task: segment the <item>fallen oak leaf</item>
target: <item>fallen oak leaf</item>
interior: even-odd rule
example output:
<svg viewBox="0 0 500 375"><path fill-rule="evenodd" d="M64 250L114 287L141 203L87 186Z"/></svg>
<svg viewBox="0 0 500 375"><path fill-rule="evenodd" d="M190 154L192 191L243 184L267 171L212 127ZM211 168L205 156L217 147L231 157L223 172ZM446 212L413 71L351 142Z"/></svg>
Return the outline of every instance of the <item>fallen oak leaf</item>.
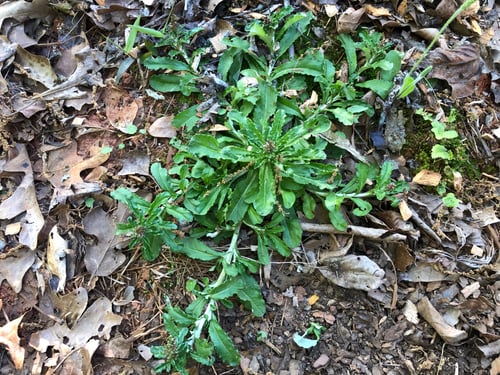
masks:
<svg viewBox="0 0 500 375"><path fill-rule="evenodd" d="M16 319L9 322L2 327L0 327L0 344L5 345L13 362L16 369L19 370L23 368L24 360L25 349L19 345L20 341L18 334L18 329L19 325L23 318L23 316L21 316Z"/></svg>

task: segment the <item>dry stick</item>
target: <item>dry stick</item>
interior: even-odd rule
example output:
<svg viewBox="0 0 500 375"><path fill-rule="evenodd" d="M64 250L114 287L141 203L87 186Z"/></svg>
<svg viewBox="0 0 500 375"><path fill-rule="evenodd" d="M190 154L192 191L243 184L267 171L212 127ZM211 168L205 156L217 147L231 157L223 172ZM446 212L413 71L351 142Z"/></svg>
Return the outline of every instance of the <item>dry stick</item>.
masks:
<svg viewBox="0 0 500 375"><path fill-rule="evenodd" d="M433 239L439 243L437 244L441 244L442 242L441 238L433 231L431 227L430 227L422 220L414 209L408 206L412 214L411 219L414 223L424 231L427 235Z"/></svg>
<svg viewBox="0 0 500 375"><path fill-rule="evenodd" d="M375 240L382 240L386 242L406 241L407 236L399 233L390 233L390 231L385 229L365 227L352 225L349 225L345 231L338 230L332 224L321 224L301 222L301 227L304 232L316 233L339 234L351 235L363 237Z"/></svg>
<svg viewBox="0 0 500 375"><path fill-rule="evenodd" d="M395 280L393 284L393 288L391 305L390 307L391 309L395 309L397 304L398 290L397 275L397 271L395 266L394 263L391 258L387 253L381 246L377 246L378 249L384 253L384 254L391 264L395 275Z"/></svg>

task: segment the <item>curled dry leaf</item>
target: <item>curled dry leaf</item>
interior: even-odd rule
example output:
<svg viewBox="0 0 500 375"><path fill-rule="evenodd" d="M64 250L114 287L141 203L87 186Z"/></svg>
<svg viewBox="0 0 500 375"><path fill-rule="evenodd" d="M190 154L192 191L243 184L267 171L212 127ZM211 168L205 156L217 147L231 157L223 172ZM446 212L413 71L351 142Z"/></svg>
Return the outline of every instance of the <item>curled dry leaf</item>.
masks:
<svg viewBox="0 0 500 375"><path fill-rule="evenodd" d="M350 7L340 16L337 22L337 31L340 35L340 33L349 33L353 32L357 30L362 18L365 13L365 8L360 8L356 10Z"/></svg>
<svg viewBox="0 0 500 375"><path fill-rule="evenodd" d="M413 182L420 185L427 186L438 186L441 180L441 174L438 173L433 171L427 170L424 169L419 172L413 177L412 182Z"/></svg>
<svg viewBox="0 0 500 375"><path fill-rule="evenodd" d="M419 314L432 326L441 338L445 341L450 344L457 344L467 338L467 332L457 329L453 327L448 324L440 313L436 310L427 297L423 297L420 301L417 306Z"/></svg>
<svg viewBox="0 0 500 375"><path fill-rule="evenodd" d="M21 316L16 319L11 321L2 327L0 329L0 344L5 345L14 364L15 368L19 370L23 368L25 350L20 345L20 339L18 335L18 328L24 316Z"/></svg>

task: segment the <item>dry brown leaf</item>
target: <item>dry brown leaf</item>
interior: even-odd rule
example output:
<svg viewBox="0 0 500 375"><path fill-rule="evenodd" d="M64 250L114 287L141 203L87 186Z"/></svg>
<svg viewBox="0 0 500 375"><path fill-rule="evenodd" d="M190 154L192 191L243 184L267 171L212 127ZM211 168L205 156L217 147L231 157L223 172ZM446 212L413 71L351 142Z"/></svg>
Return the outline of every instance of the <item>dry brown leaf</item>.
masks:
<svg viewBox="0 0 500 375"><path fill-rule="evenodd" d="M423 297L420 301L417 306L419 314L432 326L441 338L445 341L450 344L457 344L462 341L466 339L468 335L466 331L456 329L448 324L440 313L436 310L427 297Z"/></svg>
<svg viewBox="0 0 500 375"><path fill-rule="evenodd" d="M30 1L18 0L16 1L11 1L3 2L0 6L0 28L3 22L6 18L13 18L20 22L24 22L25 20L37 18L43 18L55 13L49 5L48 0L36 0Z"/></svg>
<svg viewBox="0 0 500 375"><path fill-rule="evenodd" d="M123 244L123 240L115 236L116 229L116 225L111 216L107 214L100 208L95 208L89 212L83 220L84 230L86 233L96 236L97 243L87 245L84 261L87 269L92 275L99 276L108 276L118 268L126 259L125 255L116 250L116 245ZM121 204L116 215L119 217L124 215L125 207Z"/></svg>
<svg viewBox="0 0 500 375"><path fill-rule="evenodd" d="M453 49L443 48L438 48L432 51L429 55L433 68L430 73L430 77L444 80L448 82L452 89L452 94L453 98L457 98L468 97L474 93L475 85L481 74L481 63L479 51L473 44L466 44Z"/></svg>
<svg viewBox="0 0 500 375"><path fill-rule="evenodd" d="M142 106L142 101L137 98L132 98L127 91L121 89L116 87L107 87L104 94L105 96L104 101L106 108L106 115L108 120L113 127L127 134L127 125L133 124L139 110Z"/></svg>
<svg viewBox="0 0 500 375"><path fill-rule="evenodd" d="M149 172L150 158L146 151L141 151L137 150L131 152L126 155L125 159L122 160L123 164L122 169L118 173L119 176L130 175L140 175L149 176Z"/></svg>
<svg viewBox="0 0 500 375"><path fill-rule="evenodd" d="M364 4L363 7L367 13L371 15L376 17L391 16L391 12L387 9L382 7L376 7L370 4Z"/></svg>
<svg viewBox="0 0 500 375"><path fill-rule="evenodd" d="M362 18L365 13L365 8L360 8L356 10L353 8L348 8L339 18L337 24L337 33L349 33L353 32L357 30Z"/></svg>
<svg viewBox="0 0 500 375"><path fill-rule="evenodd" d="M490 375L499 375L500 373L500 356L494 360L492 361L490 371Z"/></svg>
<svg viewBox="0 0 500 375"><path fill-rule="evenodd" d="M64 202L67 198L79 194L101 191L99 184L84 182L81 176L82 171L92 169L99 166L109 158L109 153L103 153L98 141L87 150L80 150L81 153L85 152L87 157L79 156L77 142L73 141L69 146L48 152L47 163L45 173L47 177L54 187L54 193L49 207L52 208L58 204Z"/></svg>
<svg viewBox="0 0 500 375"><path fill-rule="evenodd" d="M0 204L0 219L11 219L25 212L25 216L21 221L21 231L19 235L19 242L33 250L36 249L38 241L38 235L42 228L45 222L37 201L34 182L33 173L30 160L24 145L20 144L16 144L15 148L9 149L8 160L2 165L0 162L0 176L8 176L13 173L24 173L24 176L20 184L12 195Z"/></svg>
<svg viewBox="0 0 500 375"><path fill-rule="evenodd" d="M440 173L428 170L422 170L419 172L413 177L412 182L413 182L420 185L427 186L438 186L441 180L441 175Z"/></svg>
<svg viewBox="0 0 500 375"><path fill-rule="evenodd" d="M47 88L52 88L58 83L58 78L49 61L46 57L32 54L20 46L17 47L15 60L22 73L31 79L42 84Z"/></svg>
<svg viewBox="0 0 500 375"><path fill-rule="evenodd" d="M25 274L33 264L35 260L35 254L32 250L26 249L20 249L10 256L0 260L0 284L5 278L15 293L19 293L22 289L22 282Z"/></svg>
<svg viewBox="0 0 500 375"><path fill-rule="evenodd" d="M155 120L147 130L150 135L154 137L161 138L171 138L175 137L177 133L177 129L172 125L172 121L174 117L173 115L166 115L168 116L163 116Z"/></svg>
<svg viewBox="0 0 500 375"><path fill-rule="evenodd" d="M18 335L18 328L24 316L20 316L20 317L16 319L11 321L2 327L0 327L0 344L5 345L14 364L15 368L19 370L23 368L25 350L20 345L20 339Z"/></svg>

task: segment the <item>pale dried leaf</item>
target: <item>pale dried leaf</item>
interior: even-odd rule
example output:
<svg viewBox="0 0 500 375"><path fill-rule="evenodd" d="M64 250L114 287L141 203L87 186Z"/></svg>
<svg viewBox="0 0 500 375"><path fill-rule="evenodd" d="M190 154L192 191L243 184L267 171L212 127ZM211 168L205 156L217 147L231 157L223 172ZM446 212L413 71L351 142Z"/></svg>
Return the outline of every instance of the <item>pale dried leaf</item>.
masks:
<svg viewBox="0 0 500 375"><path fill-rule="evenodd" d="M25 217L21 220L21 231L19 235L19 242L33 250L37 248L38 235L44 224L44 219L37 202L32 169L28 154L24 145L17 143L15 147L9 151L9 160L0 165L0 176L7 175L10 173L24 173L24 176L20 184L13 194L0 204L0 219L11 219L25 211Z"/></svg>
<svg viewBox="0 0 500 375"><path fill-rule="evenodd" d="M407 300L403 309L403 314L408 321L416 325L419 323L418 315L418 311L417 307L412 301L408 300Z"/></svg>
<svg viewBox="0 0 500 375"><path fill-rule="evenodd" d="M382 283L384 279L385 273L378 265L366 256L348 255L337 259L332 258L329 266L320 268L321 273L330 281L337 285L341 286L348 289L355 289L369 291L378 288Z"/></svg>
<svg viewBox="0 0 500 375"><path fill-rule="evenodd" d="M0 6L0 28L3 22L6 18L13 18L20 22L30 19L39 18L43 18L54 13L52 9L49 6L48 0L36 0L30 1L19 0L15 1L11 1L3 2Z"/></svg>
<svg viewBox="0 0 500 375"><path fill-rule="evenodd" d="M87 269L92 275L99 276L108 276L117 269L120 265L124 263L126 258L125 255L115 249L117 245L124 241L115 235L116 229L116 225L111 216L107 214L100 208L95 208L83 219L84 231L89 234L93 235L97 238L97 243L93 245L88 245L84 261Z"/></svg>
<svg viewBox="0 0 500 375"><path fill-rule="evenodd" d="M376 17L391 16L391 12L387 9L382 7L378 7L368 4L364 4L363 7L365 9L366 13L372 16Z"/></svg>
<svg viewBox="0 0 500 375"><path fill-rule="evenodd" d="M365 8L360 8L356 10L350 7L339 17L337 24L337 33L349 33L353 32L358 29L359 24L361 23L361 19L365 13Z"/></svg>
<svg viewBox="0 0 500 375"><path fill-rule="evenodd" d="M130 175L140 175L149 176L150 159L146 152L136 151L127 154L126 158L122 160L123 164L122 169L118 173L119 176Z"/></svg>
<svg viewBox="0 0 500 375"><path fill-rule="evenodd" d="M131 124L133 124L139 110L142 105L142 101L137 98L135 99L131 97L127 91L114 87L108 87L105 91L105 95L104 102L106 106L106 115L108 120L113 127L125 133L128 133L127 127Z"/></svg>
<svg viewBox="0 0 500 375"><path fill-rule="evenodd" d="M28 78L33 80L42 84L47 88L53 88L57 84L58 78L53 70L49 61L46 57L32 54L20 46L18 46L16 52L16 57L15 61L22 70L22 71Z"/></svg>
<svg viewBox="0 0 500 375"><path fill-rule="evenodd" d="M420 185L427 186L438 186L441 180L441 175L440 173L424 169L419 172L413 177L412 182L413 182Z"/></svg>
<svg viewBox="0 0 500 375"><path fill-rule="evenodd" d="M41 352L46 352L48 347L52 346L57 350L65 352L72 349L83 347L93 337L104 337L109 340L111 328L121 323L122 318L112 312L112 304L107 298L103 297L95 301L84 313L74 326L73 329L69 329L66 324L57 324L33 334L30 339L30 346Z"/></svg>
<svg viewBox="0 0 500 375"><path fill-rule="evenodd" d="M7 323L7 324L0 328L0 344L5 345L13 362L16 369L19 370L23 368L25 350L20 345L20 339L18 335L18 328L24 316L20 316L20 317Z"/></svg>
<svg viewBox="0 0 500 375"><path fill-rule="evenodd" d="M35 254L32 250L26 249L20 249L10 256L0 260L0 284L5 278L15 293L19 293L21 291L23 278L25 274L33 264L35 260Z"/></svg>
<svg viewBox="0 0 500 375"><path fill-rule="evenodd" d="M456 329L447 323L441 314L436 310L427 297L423 297L420 301L417 306L419 314L432 326L441 338L445 341L450 344L457 344L462 341L466 339L468 335L466 331Z"/></svg>
<svg viewBox="0 0 500 375"><path fill-rule="evenodd" d="M154 137L161 138L171 138L175 137L177 133L177 129L172 125L173 115L166 115L168 116L163 116L155 120L151 126L147 130L150 135Z"/></svg>
<svg viewBox="0 0 500 375"><path fill-rule="evenodd" d="M57 276L58 282L56 292L63 292L64 290L66 279L66 255L68 247L68 242L58 233L57 224L50 230L47 248L47 267L51 274Z"/></svg>

